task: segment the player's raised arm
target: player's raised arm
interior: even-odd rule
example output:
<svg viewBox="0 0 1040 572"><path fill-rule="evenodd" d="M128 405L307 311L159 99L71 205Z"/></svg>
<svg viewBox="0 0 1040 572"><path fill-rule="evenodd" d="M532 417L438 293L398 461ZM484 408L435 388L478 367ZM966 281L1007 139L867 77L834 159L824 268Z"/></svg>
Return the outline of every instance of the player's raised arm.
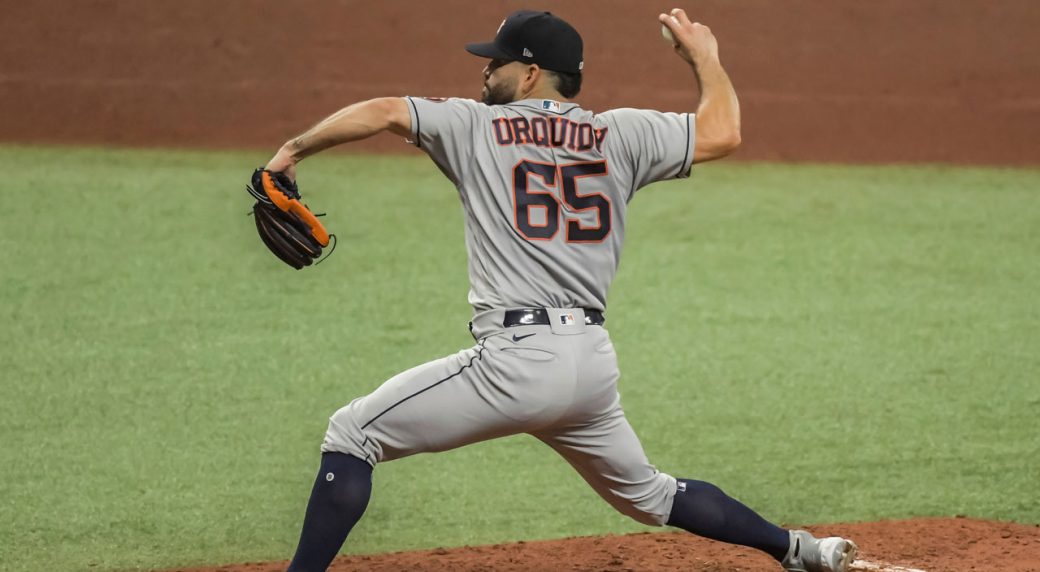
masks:
<svg viewBox="0 0 1040 572"><path fill-rule="evenodd" d="M268 170L276 172L285 172L294 179L294 165L304 158L326 149L344 143L364 139L386 130L406 137L411 135L411 120L405 99L397 97L387 97L356 103L340 110L326 118L302 134L286 142L266 166Z"/></svg>
<svg viewBox="0 0 1040 572"><path fill-rule="evenodd" d="M659 14L659 20L673 35L676 53L691 65L700 87L701 95L696 114L696 129L694 161L701 162L722 158L733 152L741 144L739 103L734 88L720 62L717 41L707 26L689 21L684 9L673 9L670 14Z"/></svg>

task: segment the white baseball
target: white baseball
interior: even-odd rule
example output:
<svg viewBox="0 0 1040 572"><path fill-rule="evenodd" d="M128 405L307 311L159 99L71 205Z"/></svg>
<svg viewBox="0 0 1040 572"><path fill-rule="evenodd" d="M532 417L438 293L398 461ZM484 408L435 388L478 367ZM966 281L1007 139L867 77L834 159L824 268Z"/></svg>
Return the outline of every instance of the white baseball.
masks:
<svg viewBox="0 0 1040 572"><path fill-rule="evenodd" d="M662 24L661 29L661 33L664 40L673 46L677 44L677 43L671 31L666 25ZM678 25L678 20L673 16L671 16L672 20Z"/></svg>

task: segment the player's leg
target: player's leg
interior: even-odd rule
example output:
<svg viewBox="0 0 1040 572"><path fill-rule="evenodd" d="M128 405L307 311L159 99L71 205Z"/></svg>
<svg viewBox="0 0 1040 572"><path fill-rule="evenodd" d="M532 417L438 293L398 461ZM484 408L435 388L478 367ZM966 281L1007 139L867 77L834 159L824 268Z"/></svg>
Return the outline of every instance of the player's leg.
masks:
<svg viewBox="0 0 1040 572"><path fill-rule="evenodd" d="M372 466L357 457L342 453L328 452L322 454L320 467L308 503L297 549L288 569L291 572L325 571L339 550L355 524L359 521L367 507L371 492Z"/></svg>
<svg viewBox="0 0 1040 572"><path fill-rule="evenodd" d="M650 464L639 441L620 408L616 407L607 414L586 424L572 426L535 434L565 458L601 497L621 512L642 523L655 526L670 525L715 540L752 547L767 552L779 561L783 558L789 548L789 532L765 520L749 508L726 495L717 487L703 481L676 479L659 471Z"/></svg>
<svg viewBox="0 0 1040 572"><path fill-rule="evenodd" d="M322 452L338 452L353 455L373 465L425 452L439 452L477 442L527 431L559 417L573 395L572 357L558 351L548 336L539 336L514 343L508 336L495 335L484 338L478 345L453 355L418 366L391 378L370 394L355 400L332 415L322 447Z"/></svg>
<svg viewBox="0 0 1040 572"><path fill-rule="evenodd" d="M568 422L533 434L559 452L605 500L621 512L644 524L659 525L667 524L712 539L759 549L780 561L785 570L815 572L846 572L855 555L857 546L849 540L837 537L817 539L805 531L788 531L774 525L712 484L692 479L675 479L659 472L650 464L639 440L624 416L617 391L618 370L615 352L605 329L591 328L583 349L575 402L583 404L584 408L573 410Z"/></svg>
<svg viewBox="0 0 1040 572"><path fill-rule="evenodd" d="M443 451L487 439L524 432L559 416L572 392L573 383L556 382L560 371L573 371L573 364L565 358L557 359L546 349L506 347L516 344L503 337L489 337L477 346L408 370L390 379L372 393L353 401L332 415L322 448L322 463L308 505L297 553L289 567L290 572L325 571L366 508L371 488L371 472L375 464L423 452ZM526 345L534 346L533 340L526 340Z"/></svg>
<svg viewBox="0 0 1040 572"><path fill-rule="evenodd" d="M768 553L778 561L783 560L790 546L790 532L766 520L747 506L727 495L718 486L703 481L677 478L677 488L667 524L714 540L756 548Z"/></svg>
<svg viewBox="0 0 1040 572"><path fill-rule="evenodd" d="M788 532L770 523L711 484L694 480L678 480L660 472L649 462L640 442L624 415L616 388L619 373L614 350L606 330L595 328L589 330L585 346L582 350L583 357L576 401L585 405L584 409L576 409L565 424L534 434L564 457L594 489L598 494L619 511L642 523L657 526L668 524L712 539L758 548L781 560L790 545Z"/></svg>
<svg viewBox="0 0 1040 572"><path fill-rule="evenodd" d="M669 518L668 525L677 527L711 539L757 548L771 555L787 570L793 572L846 572L856 555L856 545L847 539L835 537L818 539L805 531L788 531L769 522L746 506L722 492L717 486L703 481L679 479Z"/></svg>

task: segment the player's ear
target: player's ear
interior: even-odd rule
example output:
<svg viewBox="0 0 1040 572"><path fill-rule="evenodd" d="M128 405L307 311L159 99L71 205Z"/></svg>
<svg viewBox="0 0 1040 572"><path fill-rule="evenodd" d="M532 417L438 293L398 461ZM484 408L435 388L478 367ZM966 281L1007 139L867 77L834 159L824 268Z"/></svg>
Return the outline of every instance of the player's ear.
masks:
<svg viewBox="0 0 1040 572"><path fill-rule="evenodd" d="M522 79L522 84L526 91L531 91L543 75L541 68L536 64L530 64L526 66L525 74Z"/></svg>

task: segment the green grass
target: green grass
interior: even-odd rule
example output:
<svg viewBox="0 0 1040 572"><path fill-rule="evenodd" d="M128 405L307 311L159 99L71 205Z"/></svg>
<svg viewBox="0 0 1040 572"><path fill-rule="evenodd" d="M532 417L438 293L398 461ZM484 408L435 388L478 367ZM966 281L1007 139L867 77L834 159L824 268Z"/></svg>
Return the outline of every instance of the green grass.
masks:
<svg viewBox="0 0 1040 572"><path fill-rule="evenodd" d="M461 209L453 189L427 158L331 156L311 159L300 170L304 192L343 241L328 263L299 273L284 268L258 243L241 187L266 154L54 149L0 147L7 173L0 190L0 570L115 570L287 558L294 547L328 414L398 371L470 345ZM623 403L653 462L671 474L713 481L775 520L797 523L957 514L1040 523L1040 170L931 168L720 164L695 168L695 179L641 190L632 205L625 256L609 302L608 322L621 360ZM550 450L528 437L516 437L438 455L419 456L378 467L373 502L346 549L358 553L646 529L613 512Z"/></svg>

